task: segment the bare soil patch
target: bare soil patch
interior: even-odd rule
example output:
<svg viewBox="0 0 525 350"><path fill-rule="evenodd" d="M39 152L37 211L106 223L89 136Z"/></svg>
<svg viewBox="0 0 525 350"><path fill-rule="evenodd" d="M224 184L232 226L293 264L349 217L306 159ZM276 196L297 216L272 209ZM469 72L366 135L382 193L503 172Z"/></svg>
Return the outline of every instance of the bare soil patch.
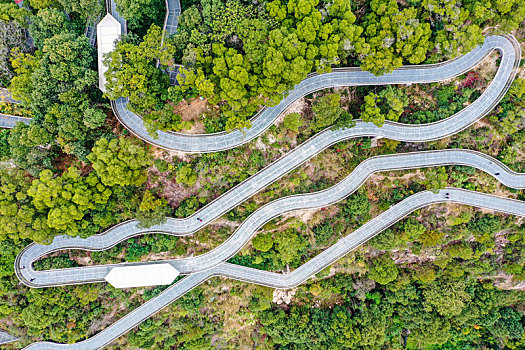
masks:
<svg viewBox="0 0 525 350"><path fill-rule="evenodd" d="M183 121L192 121L194 122L190 130L186 130L185 132L191 134L196 134L205 133L205 129L204 125L200 120L200 115L207 110L207 99L195 98L189 101L183 101L176 105L173 110L175 114L180 114Z"/></svg>
<svg viewBox="0 0 525 350"><path fill-rule="evenodd" d="M500 57L499 53L497 52L493 52L480 63L474 70L477 71L481 79L486 79L490 81L492 80L498 68L497 65L497 61Z"/></svg>
<svg viewBox="0 0 525 350"><path fill-rule="evenodd" d="M290 106L288 106L284 112L279 116L275 122L276 126L277 125L283 122L285 116L293 113L297 113L302 114L303 110L308 106L304 97L302 97L293 102Z"/></svg>
<svg viewBox="0 0 525 350"><path fill-rule="evenodd" d="M200 115L206 108L207 103L207 99L195 98L189 101L183 101L176 105L173 110L175 114L181 114L182 120L189 121L197 121Z"/></svg>
<svg viewBox="0 0 525 350"><path fill-rule="evenodd" d="M190 188L186 188L186 187L182 185L177 183L174 179L170 180L164 178L162 182L163 183L162 196L168 201L169 205L173 207L177 207L184 199L194 196L199 192L200 186L198 183L194 186Z"/></svg>

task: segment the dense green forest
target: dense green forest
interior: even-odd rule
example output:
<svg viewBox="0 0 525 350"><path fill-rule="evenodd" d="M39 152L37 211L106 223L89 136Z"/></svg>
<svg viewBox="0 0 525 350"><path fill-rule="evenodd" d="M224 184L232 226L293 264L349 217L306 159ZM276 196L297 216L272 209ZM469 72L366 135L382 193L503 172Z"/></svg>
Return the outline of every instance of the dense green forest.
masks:
<svg viewBox="0 0 525 350"><path fill-rule="evenodd" d="M0 102L0 113L32 118L31 123L0 131L0 327L21 339L5 349L19 349L35 341L77 342L94 335L162 291L164 287L120 290L104 283L37 289L21 285L14 273L15 256L31 242L47 244L57 235L89 237L128 219L137 218L143 228L164 222L166 217L187 217L328 126L351 127L355 118L382 125L387 119L415 125L443 120L476 100L491 81L500 61L496 51L472 71L442 83L335 88L312 93L293 104L277 122L255 140L231 150L199 155L169 152L147 144L131 135L115 118L108 100L129 97L129 108L142 116L151 134L163 129L205 134L251 126L249 120L261 107L277 105L289 89L312 73L328 72L335 68L358 66L379 76L403 65L435 63L458 57L483 42L484 34L513 34L525 47L525 2L518 0L411 0L335 1L309 0L184 0L177 33L162 40L165 3L158 0L116 0L117 7L128 22L128 30L105 60L109 66L106 96L98 89L97 52L83 33L106 13L103 1L25 0L22 8L10 0L0 0L0 87L8 88L18 103ZM281 291L221 278L211 279L110 345L110 349L508 349L525 349L525 222L521 218L447 203L418 210L295 289ZM127 240L104 252L74 250L58 252L35 263L36 270L196 256L217 247L257 208L283 196L326 189L343 179L360 163L371 156L414 151L463 148L481 151L498 159L517 172L525 172L525 72L522 60L518 75L506 96L489 115L460 133L438 141L415 144L383 139L355 138L330 147L192 236L147 235ZM398 202L416 192L452 186L524 200L525 192L505 187L489 175L467 167L453 166L375 174L346 200L326 208L288 214L270 221L230 262L276 272L291 271ZM171 86L165 69L182 63L177 85Z"/></svg>
<svg viewBox="0 0 525 350"><path fill-rule="evenodd" d="M108 94L109 98L128 97L133 110L142 115L151 130L177 130L188 127L179 118L173 116L181 102L198 94L208 100L205 114L210 124L216 119L223 120L220 128L228 130L249 125L249 119L262 105L273 106L282 99L283 93L305 78L311 72L327 72L336 67L359 66L378 75L389 72L405 64L434 63L466 53L483 41L483 33L505 33L515 30L525 15L523 5L518 1L469 1L463 4L452 1L409 1L404 7L394 0L387 1L353 2L341 0L324 3L317 1L261 2L243 3L239 0L206 0L185 9L181 16L177 33L161 46L160 27L153 23L141 42L135 35L122 40L110 57ZM184 65L179 78L180 86L170 88L168 78L151 64L158 60L163 65L168 66L176 62ZM371 111L373 105L387 97L372 95L367 100L367 120L380 124L383 119ZM397 112L387 116L396 121ZM194 118L200 123L203 118Z"/></svg>

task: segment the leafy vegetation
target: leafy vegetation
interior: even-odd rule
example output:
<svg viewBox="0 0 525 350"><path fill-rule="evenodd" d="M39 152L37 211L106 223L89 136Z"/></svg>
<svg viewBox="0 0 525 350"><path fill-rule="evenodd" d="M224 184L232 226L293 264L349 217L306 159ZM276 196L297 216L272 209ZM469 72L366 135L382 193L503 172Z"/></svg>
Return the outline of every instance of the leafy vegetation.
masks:
<svg viewBox="0 0 525 350"><path fill-rule="evenodd" d="M249 120L263 105L272 106L278 103L286 92L312 72L329 72L333 68L357 63L364 69L378 75L388 73L404 64L432 63L447 58L453 58L472 49L483 42L482 27L497 33L513 31L518 26L520 15L525 14L525 8L518 1L489 3L474 0L463 6L459 2L419 0L401 4L394 0L374 0L361 7L357 17L354 13L358 7L344 1L326 2L316 0L306 1L281 1L245 3L239 0L206 0L188 7L181 15L177 33L162 45L157 25L153 24L141 43L132 44L141 52L152 52L145 60L141 55L126 54L127 65L122 63L122 54L113 54L108 75L116 84L110 84L108 97L131 97L131 108L143 115L151 134L158 130L180 130L184 127L170 106L179 103L177 96L195 90L212 106L219 107L215 119L225 119L224 128L228 130L250 126ZM384 119L397 121L408 103L401 90L388 87L378 94L372 93L367 97L360 117L381 126ZM153 68L158 60L166 67L178 62L184 66L178 77L180 86L168 88L166 79ZM142 98L119 88L131 83ZM126 11L134 11L141 2L131 1ZM157 5L151 5L149 10L133 17L147 16ZM338 118L332 116L325 120L326 126ZM136 36L123 41L137 41ZM128 79L132 71L135 79ZM157 124L152 120L161 119Z"/></svg>
<svg viewBox="0 0 525 350"><path fill-rule="evenodd" d="M48 244L57 235L89 237L127 219L137 219L140 228L163 224L168 216L185 218L327 127L351 127L358 118L380 126L387 120L413 124L437 122L459 111L479 97L492 78L498 60L494 53L482 66L447 82L406 86L369 86L326 89L298 99L276 123L255 140L232 150L200 155L170 153L138 141L117 123L106 99L129 98L129 108L142 116L149 133L172 130L210 133L250 126L249 119L264 106L275 106L291 88L311 73L323 73L339 67L358 66L375 74L384 74L405 64L436 63L462 54L484 41L482 34L511 33L524 42L520 24L525 16L523 1L376 0L365 2L302 0L251 1L223 0L183 1L177 34L163 39L164 1L152 0L115 0L130 29L106 60L109 66L106 96L98 90L96 52L84 36L85 24L93 24L104 11L100 1L27 0L28 8L20 8L10 0L0 0L0 87L7 87L20 104L1 103L0 113L32 117L32 122L0 132L0 327L21 338L11 349L41 340L73 343L94 335L130 311L161 293L166 286L118 291L105 283L38 289L22 286L13 272L16 255L30 243ZM224 279L210 280L142 324L108 348L185 349L243 348L278 349L519 349L525 347L523 285L525 278L525 227L515 217L454 205L436 205L416 211L293 290L281 291ZM362 138L339 142L236 207L217 221L188 237L153 234L135 237L99 253L74 250L56 252L34 263L37 270L186 257L202 254L224 242L246 217L266 203L285 196L323 190L342 180L362 161L376 155L449 148L469 148L494 156L515 171L525 172L525 113L525 81L518 77L500 104L481 122L444 140L417 144ZM524 191L508 189L488 175L467 167L451 166L377 174L342 202L318 210L294 212L268 222L230 262L276 272L292 271L387 209L416 192L453 186L525 200ZM178 86L172 86L164 71L182 62Z"/></svg>

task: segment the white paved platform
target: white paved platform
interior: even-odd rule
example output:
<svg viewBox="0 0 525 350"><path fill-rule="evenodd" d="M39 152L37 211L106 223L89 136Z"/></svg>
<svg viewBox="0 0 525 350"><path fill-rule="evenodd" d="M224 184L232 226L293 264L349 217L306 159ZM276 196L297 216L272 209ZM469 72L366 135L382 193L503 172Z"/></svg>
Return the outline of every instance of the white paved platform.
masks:
<svg viewBox="0 0 525 350"><path fill-rule="evenodd" d="M115 46L115 41L119 38L122 33L121 25L111 14L107 14L97 25L97 31L98 63L99 85L99 89L104 92L106 91L105 86L106 82L105 73L108 68L103 64L104 55L114 50Z"/></svg>
<svg viewBox="0 0 525 350"><path fill-rule="evenodd" d="M168 285L172 283L179 274L179 272L171 265L167 263L160 264L140 265L131 265L119 267L113 267L104 279L114 287L117 288L130 288L163 285Z"/></svg>

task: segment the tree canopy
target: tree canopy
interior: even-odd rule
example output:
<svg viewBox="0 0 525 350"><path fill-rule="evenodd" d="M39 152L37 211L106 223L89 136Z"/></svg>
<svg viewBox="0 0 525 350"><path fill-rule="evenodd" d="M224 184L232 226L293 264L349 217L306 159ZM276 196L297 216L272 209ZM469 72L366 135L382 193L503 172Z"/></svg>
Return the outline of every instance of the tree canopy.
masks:
<svg viewBox="0 0 525 350"><path fill-rule="evenodd" d="M149 166L153 164L153 161L148 153L148 150L143 147L141 143L135 139L127 138L110 139L102 138L95 143L95 145L87 158L91 162L94 169L104 185L108 186L112 186L116 185L125 186L131 185L136 186L142 185L146 180L146 174L145 169Z"/></svg>

